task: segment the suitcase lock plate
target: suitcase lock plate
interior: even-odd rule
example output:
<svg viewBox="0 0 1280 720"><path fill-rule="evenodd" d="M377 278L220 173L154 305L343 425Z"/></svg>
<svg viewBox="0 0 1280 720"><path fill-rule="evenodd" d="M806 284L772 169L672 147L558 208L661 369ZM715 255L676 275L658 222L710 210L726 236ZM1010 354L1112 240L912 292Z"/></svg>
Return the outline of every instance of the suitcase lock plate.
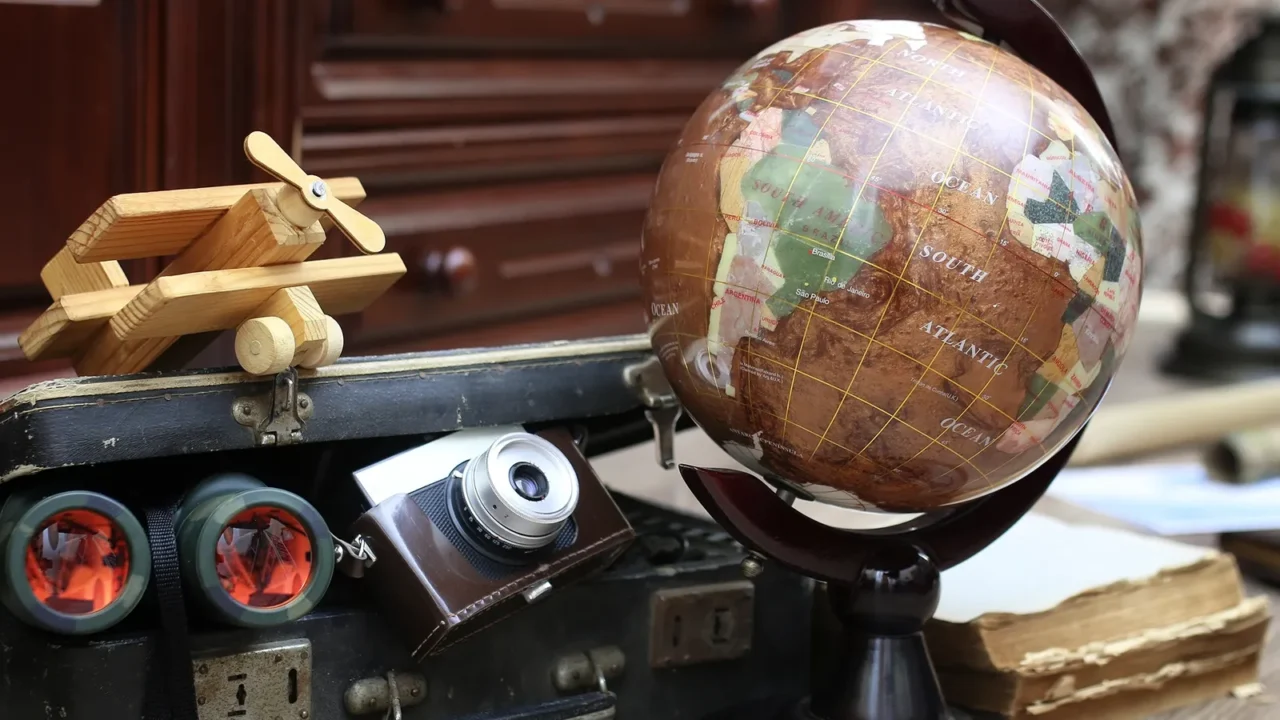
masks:
<svg viewBox="0 0 1280 720"><path fill-rule="evenodd" d="M253 645L233 654L220 651L195 657L193 665L199 720L308 720L312 717L311 668L311 643L304 639Z"/></svg>

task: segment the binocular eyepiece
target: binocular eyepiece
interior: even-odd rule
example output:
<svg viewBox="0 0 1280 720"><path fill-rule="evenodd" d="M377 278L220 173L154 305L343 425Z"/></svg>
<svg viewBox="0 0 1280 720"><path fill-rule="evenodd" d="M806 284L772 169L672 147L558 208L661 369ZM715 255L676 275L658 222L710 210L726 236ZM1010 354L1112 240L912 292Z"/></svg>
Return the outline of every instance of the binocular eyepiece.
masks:
<svg viewBox="0 0 1280 720"><path fill-rule="evenodd" d="M244 627L268 627L298 619L313 609L327 592L336 562L332 537L325 521L312 505L293 493L267 486L246 474L227 474L206 479L189 493L174 517L183 579L188 592L222 621Z"/></svg>
<svg viewBox="0 0 1280 720"><path fill-rule="evenodd" d="M328 590L336 561L330 530L316 509L298 496L242 474L224 474L205 479L188 493L175 514L174 530L177 540L182 581L188 597L221 622L258 629L291 621L311 612ZM116 500L96 492L76 490L42 497L27 494L11 496L0 510L0 557L5 579L0 585L0 602L28 625L59 634L81 635L104 631L129 616L141 599L151 579L151 551L147 533L132 512Z"/></svg>
<svg viewBox="0 0 1280 720"><path fill-rule="evenodd" d="M151 577L151 552L146 533L132 513L119 502L99 493L75 490L46 496L14 495L0 508L0 561L3 565L4 580L0 585L0 600L14 615L32 626L65 635L80 635L103 631L127 617L140 601Z"/></svg>

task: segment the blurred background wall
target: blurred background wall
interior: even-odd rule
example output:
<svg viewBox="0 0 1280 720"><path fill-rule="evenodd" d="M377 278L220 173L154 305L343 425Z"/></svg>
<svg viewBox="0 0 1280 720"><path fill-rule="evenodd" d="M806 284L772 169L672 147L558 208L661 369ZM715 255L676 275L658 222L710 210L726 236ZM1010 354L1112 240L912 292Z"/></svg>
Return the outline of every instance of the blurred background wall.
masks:
<svg viewBox="0 0 1280 720"><path fill-rule="evenodd" d="M1280 11L1279 0L1042 0L1042 4L1059 19L1094 71L1116 127L1121 152L1141 201L1149 287L1173 287L1183 270L1197 176L1205 94L1212 71L1256 29L1261 16Z"/></svg>

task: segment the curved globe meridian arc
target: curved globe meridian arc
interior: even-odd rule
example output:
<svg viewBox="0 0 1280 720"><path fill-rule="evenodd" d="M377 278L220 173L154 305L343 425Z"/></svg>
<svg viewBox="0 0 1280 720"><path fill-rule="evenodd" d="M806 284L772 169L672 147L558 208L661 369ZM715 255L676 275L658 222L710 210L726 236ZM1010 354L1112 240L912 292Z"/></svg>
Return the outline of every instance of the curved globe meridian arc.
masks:
<svg viewBox="0 0 1280 720"><path fill-rule="evenodd" d="M1058 450L1081 429L1099 402L1130 341L1142 291L1142 245L1136 199L1116 153L1084 109L1052 80L1008 52L961 31L916 22L860 20L818 27L777 43L742 66L702 103L662 167L643 230L641 271L652 344L673 387L692 419L733 457L770 480L783 481L822 502L871 511L920 512L973 499L1018 480Z"/></svg>

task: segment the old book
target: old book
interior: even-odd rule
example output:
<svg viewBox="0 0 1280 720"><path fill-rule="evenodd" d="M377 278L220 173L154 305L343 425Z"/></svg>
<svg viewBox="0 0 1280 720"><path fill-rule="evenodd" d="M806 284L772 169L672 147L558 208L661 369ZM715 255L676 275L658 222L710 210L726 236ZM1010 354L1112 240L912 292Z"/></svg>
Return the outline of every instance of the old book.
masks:
<svg viewBox="0 0 1280 720"><path fill-rule="evenodd" d="M955 712L952 720L1136 720L1215 698L1225 697L1236 689L1249 687L1258 677L1259 653L1237 657L1230 657L1193 667L1191 672L1176 676L1135 679L1122 690L1108 689L1087 697L1078 696L1040 703L1010 712L989 711Z"/></svg>
<svg viewBox="0 0 1280 720"><path fill-rule="evenodd" d="M1256 676L1257 657L1265 641L1270 615L1264 598L1246 598L1233 556L1214 550L1108 528L1071 525L1033 513L973 560L944 573L942 603L925 634L949 702L1010 717L1141 717L1157 704L1177 700L1177 704L1225 693L1223 682L1248 683Z"/></svg>

